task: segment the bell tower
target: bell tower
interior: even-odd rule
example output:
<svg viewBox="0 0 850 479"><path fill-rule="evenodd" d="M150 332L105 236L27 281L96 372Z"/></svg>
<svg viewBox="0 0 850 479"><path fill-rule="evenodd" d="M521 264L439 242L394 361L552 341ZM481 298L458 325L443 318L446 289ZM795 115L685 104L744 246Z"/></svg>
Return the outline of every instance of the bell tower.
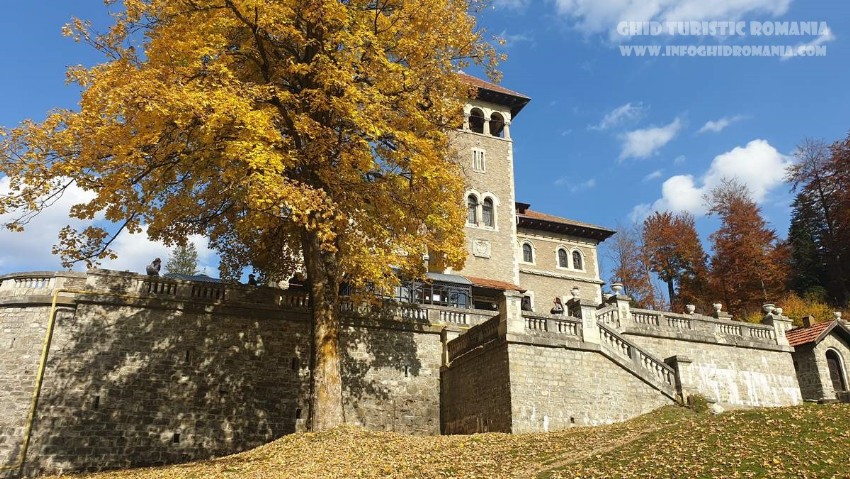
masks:
<svg viewBox="0 0 850 479"><path fill-rule="evenodd" d="M465 229L467 252L467 259L463 270L458 273L463 275L518 284L519 278L515 211L514 207L515 197L511 123L530 99L521 94L463 73L459 73L462 80L475 88L476 93L464 106L464 122L462 128L452 133L452 142L458 163L462 166L466 185L463 203L466 209L466 222Z"/></svg>

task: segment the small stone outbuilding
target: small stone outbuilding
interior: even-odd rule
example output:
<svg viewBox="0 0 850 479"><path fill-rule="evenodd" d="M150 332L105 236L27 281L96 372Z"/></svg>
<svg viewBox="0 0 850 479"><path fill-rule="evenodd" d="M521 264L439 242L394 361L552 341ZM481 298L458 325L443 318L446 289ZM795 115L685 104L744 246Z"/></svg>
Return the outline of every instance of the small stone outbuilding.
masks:
<svg viewBox="0 0 850 479"><path fill-rule="evenodd" d="M792 354L803 400L824 401L837 400L850 403L850 395L848 369L850 365L850 325L839 317L831 321L815 323L807 316L804 320L804 326L790 330L786 334L788 341L796 350Z"/></svg>

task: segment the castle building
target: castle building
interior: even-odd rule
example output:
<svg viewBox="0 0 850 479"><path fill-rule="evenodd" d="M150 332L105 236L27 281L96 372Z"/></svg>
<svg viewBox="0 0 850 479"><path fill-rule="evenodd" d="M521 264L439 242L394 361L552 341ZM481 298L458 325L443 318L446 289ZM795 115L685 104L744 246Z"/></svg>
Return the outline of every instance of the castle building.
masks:
<svg viewBox="0 0 850 479"><path fill-rule="evenodd" d="M634 308L618 287L603 295L596 247L614 233L608 229L535 211L516 199L511 124L530 99L518 93L463 74L478 92L466 105L464 127L450 134L467 182L465 205L468 260L461 271L431 269L426 280L400 286L395 299L378 306L341 303L340 348L345 421L368 428L418 434L496 432L542 432L622 421L665 405L684 403L700 395L724 408L788 406L807 400L850 400L846 362L850 355L850 328L841 320L794 329L781 309L767 304L761 325L732 321L717 303L713 312L664 312ZM312 349L309 300L304 288L285 289L209 281L201 277L167 278L104 270L82 272L31 272L0 275L0 477L173 463L234 453L304 429L309 412ZM557 297L564 309L552 308Z"/></svg>

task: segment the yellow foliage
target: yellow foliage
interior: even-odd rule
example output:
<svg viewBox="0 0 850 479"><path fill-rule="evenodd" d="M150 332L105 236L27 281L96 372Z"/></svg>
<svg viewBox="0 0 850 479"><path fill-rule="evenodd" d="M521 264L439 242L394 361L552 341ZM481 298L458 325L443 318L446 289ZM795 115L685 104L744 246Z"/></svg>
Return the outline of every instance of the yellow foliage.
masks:
<svg viewBox="0 0 850 479"><path fill-rule="evenodd" d="M779 301L777 306L783 308L783 315L790 317L796 326L802 326L802 318L805 316L813 316L816 322L831 321L833 318L833 313L835 309L824 302L810 298L802 298L793 292L790 292Z"/></svg>
<svg viewBox="0 0 850 479"><path fill-rule="evenodd" d="M462 175L451 159L446 129L460 123L462 101L469 92L453 73L470 58L493 72L497 57L469 12L482 6L478 0L393 1L389 2L300 0L261 2L254 0L124 0L111 28L98 36L87 22L75 19L62 30L74 40L91 44L105 55L107 62L91 68L73 66L67 78L82 88L79 111L54 111L43 123L27 122L1 133L0 172L11 177L11 195L0 198L0 211L19 211L21 217L6 226L18 230L72 183L95 194L94 200L73 207L72 216L89 221L100 215L132 232L147 224L149 237L172 244L191 234L204 234L222 256L223 275L233 277L248 264L270 277L286 277L301 260L305 237L317 240L322 254L335 257L334 276L356 285L390 286L394 279L390 266L421 273L421 256L427 249L453 267L463 262ZM93 226L82 231L63 230L57 249L66 265L82 259L91 265L112 255L109 245L114 235Z"/></svg>

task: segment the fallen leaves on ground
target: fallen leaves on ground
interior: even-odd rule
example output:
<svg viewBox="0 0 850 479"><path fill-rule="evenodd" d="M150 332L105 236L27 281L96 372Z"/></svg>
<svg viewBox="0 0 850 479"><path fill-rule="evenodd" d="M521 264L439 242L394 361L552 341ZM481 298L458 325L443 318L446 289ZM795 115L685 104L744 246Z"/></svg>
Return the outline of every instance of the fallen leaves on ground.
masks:
<svg viewBox="0 0 850 479"><path fill-rule="evenodd" d="M247 452L212 460L165 467L105 472L85 476L98 479L221 478L511 478L531 477L550 478L770 477L821 478L829 477L850 478L850 405L802 406L803 407L733 411L719 416L697 415L680 408L668 407L624 423L595 427L583 427L555 433L514 435L494 433L459 436L424 437L373 431L347 426L325 432L293 434Z"/></svg>

